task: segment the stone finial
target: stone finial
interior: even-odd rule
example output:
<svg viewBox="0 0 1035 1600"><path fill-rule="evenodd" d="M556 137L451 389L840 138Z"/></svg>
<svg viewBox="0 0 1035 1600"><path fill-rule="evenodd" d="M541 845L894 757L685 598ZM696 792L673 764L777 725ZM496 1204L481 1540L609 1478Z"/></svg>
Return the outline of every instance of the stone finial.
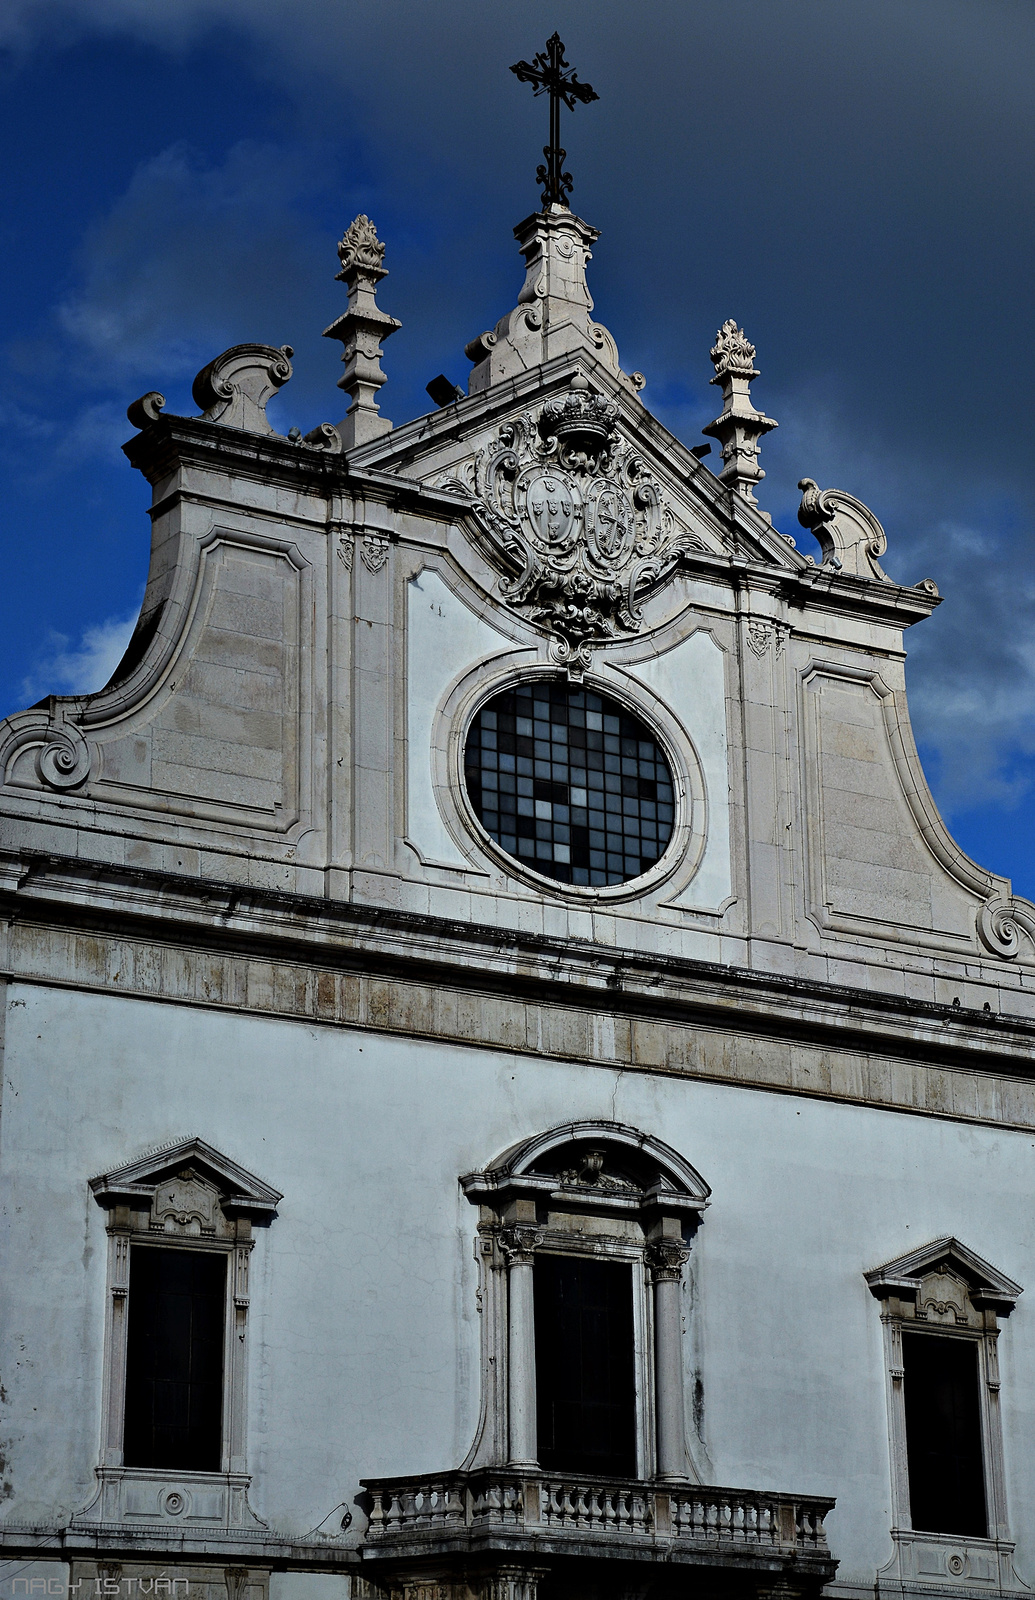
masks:
<svg viewBox="0 0 1035 1600"><path fill-rule="evenodd" d="M376 286L387 274L382 265L385 248L369 218L361 213L349 226L337 248L342 268L335 277L347 285L349 299L348 310L326 329L323 335L342 341L345 370L337 385L352 399L346 417L337 426L345 449L368 442L391 430L391 422L380 416L375 396L386 380L380 364L382 342L401 326L400 322L381 311L376 304Z"/></svg>
<svg viewBox="0 0 1035 1600"><path fill-rule="evenodd" d="M229 349L216 358L198 373L192 387L193 399L202 408L204 420L219 423L223 426L261 434L271 434L275 432L265 415L268 400L293 376L289 358L294 354L290 346L275 347L259 344L243 344Z"/></svg>
<svg viewBox="0 0 1035 1600"><path fill-rule="evenodd" d="M365 214L359 214L345 232L337 247L342 269L336 276L337 281L347 281L347 274L357 266L372 271L380 277L386 275L382 265L386 246L378 239L375 226Z"/></svg>
<svg viewBox="0 0 1035 1600"><path fill-rule="evenodd" d="M755 349L733 319L728 319L717 332L715 347L709 352L716 372L711 382L722 387L723 413L701 431L719 441L724 465L719 479L739 492L752 504L756 504L753 488L766 476L758 465L759 439L778 425L753 408L750 395L750 381L760 375L754 365Z"/></svg>
<svg viewBox="0 0 1035 1600"><path fill-rule="evenodd" d="M483 333L466 345L465 352L474 365L468 384L469 394L479 393L561 355L584 354L618 380L633 394L638 394L645 381L639 373L623 373L616 345L610 333L592 318L593 303L586 280L586 267L599 232L560 204L552 204L545 211L533 213L514 229L526 267L526 277L515 308L499 321L494 330Z"/></svg>

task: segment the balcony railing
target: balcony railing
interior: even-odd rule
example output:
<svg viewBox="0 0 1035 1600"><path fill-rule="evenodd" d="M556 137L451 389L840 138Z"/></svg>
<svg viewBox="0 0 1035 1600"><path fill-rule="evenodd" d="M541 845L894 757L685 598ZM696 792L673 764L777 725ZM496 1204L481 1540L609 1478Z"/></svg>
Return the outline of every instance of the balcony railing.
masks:
<svg viewBox="0 0 1035 1600"><path fill-rule="evenodd" d="M560 1551L573 1544L605 1542L618 1554L623 1545L630 1555L648 1553L646 1547L662 1545L668 1560L726 1555L733 1558L767 1557L832 1567L823 1519L834 1503L831 1499L678 1484L591 1479L579 1476L490 1469L417 1478L364 1480L371 1502L365 1552L388 1555L423 1548L458 1549L467 1544L533 1545Z"/></svg>

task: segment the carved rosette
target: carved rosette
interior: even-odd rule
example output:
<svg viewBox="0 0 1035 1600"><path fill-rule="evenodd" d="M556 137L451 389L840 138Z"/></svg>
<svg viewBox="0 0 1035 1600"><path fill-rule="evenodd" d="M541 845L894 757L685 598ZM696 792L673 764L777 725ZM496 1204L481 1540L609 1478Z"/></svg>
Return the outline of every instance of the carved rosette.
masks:
<svg viewBox="0 0 1035 1600"><path fill-rule="evenodd" d="M553 655L559 661L588 663L589 646L640 630L640 598L674 572L684 551L705 549L703 542L677 526L658 484L635 451L617 437L617 405L605 397L590 393L586 379L576 378L567 394L548 400L537 416L530 412L502 426L495 441L476 458L471 485L479 501L491 554L504 571L498 586L504 599L554 636Z"/></svg>

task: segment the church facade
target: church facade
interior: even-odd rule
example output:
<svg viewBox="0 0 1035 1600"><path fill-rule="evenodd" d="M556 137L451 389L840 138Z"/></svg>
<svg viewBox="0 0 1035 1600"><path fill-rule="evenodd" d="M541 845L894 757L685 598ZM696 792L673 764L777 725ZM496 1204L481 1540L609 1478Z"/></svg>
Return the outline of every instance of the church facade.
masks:
<svg viewBox="0 0 1035 1600"><path fill-rule="evenodd" d="M889 578L880 522L854 497L804 479L800 521L817 536L819 560L776 531L756 501L760 440L775 424L753 404L754 348L731 320L715 343L717 474L651 416L592 307L585 276L595 230L555 202L515 230L527 273L515 309L471 342L469 392L444 388L437 411L394 429L379 412L381 343L398 325L377 303L384 248L365 216L341 240L346 417L304 436L274 432L265 405L291 375L288 347L238 345L198 374L195 417L169 416L157 391L134 403L128 459L152 485L152 557L142 615L122 665L98 694L50 698L0 726L4 1064L0 1151L5 1217L2 1522L5 1594L196 1594L200 1600L667 1600L668 1596L1014 1597L1035 1572L1035 1092L1035 908L965 856L945 830L920 769L904 700L903 633L938 604L935 584Z"/></svg>

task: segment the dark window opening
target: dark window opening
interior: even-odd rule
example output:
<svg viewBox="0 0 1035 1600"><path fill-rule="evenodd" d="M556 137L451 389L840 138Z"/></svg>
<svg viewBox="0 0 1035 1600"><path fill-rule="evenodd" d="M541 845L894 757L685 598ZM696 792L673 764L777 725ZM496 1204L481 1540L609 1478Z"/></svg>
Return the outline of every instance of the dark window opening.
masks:
<svg viewBox="0 0 1035 1600"><path fill-rule="evenodd" d="M903 1332L904 1391L911 1518L914 1530L982 1538L987 1537L987 1518L980 1416L978 1350L975 1342L929 1334Z"/></svg>
<svg viewBox="0 0 1035 1600"><path fill-rule="evenodd" d="M617 702L559 680L538 679L493 697L482 709L472 724L465 752L465 779L470 800L483 826L501 848L546 877L580 886L602 886L625 883L652 869L672 839L675 789L666 756L648 728Z"/></svg>
<svg viewBox="0 0 1035 1600"><path fill-rule="evenodd" d="M534 1262L534 1287L538 1457L545 1469L631 1478L636 1474L636 1422L632 1282L631 1265L541 1253Z"/></svg>
<svg viewBox="0 0 1035 1600"><path fill-rule="evenodd" d="M132 1247L130 1268L124 1449L125 1466L215 1471L221 1467L223 1360L227 1258L221 1254L153 1247Z"/></svg>

